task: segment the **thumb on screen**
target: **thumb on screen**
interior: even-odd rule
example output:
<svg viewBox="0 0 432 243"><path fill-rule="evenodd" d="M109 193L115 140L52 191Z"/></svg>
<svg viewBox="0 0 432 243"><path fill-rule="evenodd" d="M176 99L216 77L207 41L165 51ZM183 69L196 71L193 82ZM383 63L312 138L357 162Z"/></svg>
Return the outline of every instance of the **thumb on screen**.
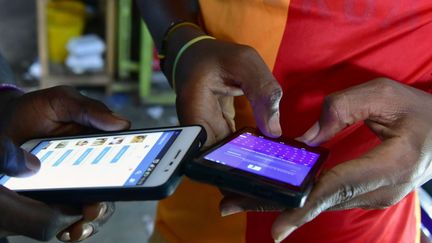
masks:
<svg viewBox="0 0 432 243"><path fill-rule="evenodd" d="M40 162L37 157L30 153L20 148L13 143L8 137L2 136L0 139L0 173L15 177L23 177L30 176L38 172L40 168Z"/></svg>

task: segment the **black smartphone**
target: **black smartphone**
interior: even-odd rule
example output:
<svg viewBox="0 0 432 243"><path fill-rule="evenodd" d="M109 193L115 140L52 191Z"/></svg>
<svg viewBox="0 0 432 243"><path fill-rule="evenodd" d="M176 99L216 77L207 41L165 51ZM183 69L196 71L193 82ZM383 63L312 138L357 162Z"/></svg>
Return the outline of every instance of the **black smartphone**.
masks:
<svg viewBox="0 0 432 243"><path fill-rule="evenodd" d="M264 137L256 129L248 128L239 131L208 150L191 162L186 163L185 172L187 177L245 195L273 201L287 207L302 207L312 187L315 178L328 154L326 149L319 147L312 147L292 139L282 138L273 139Z"/></svg>
<svg viewBox="0 0 432 243"><path fill-rule="evenodd" d="M185 126L183 127L176 127L115 132L79 136L35 139L25 143L22 147L37 156L41 162L41 169L37 174L26 178L15 178L4 176L0 178L0 184L23 195L42 201L49 202L74 203L101 201L156 200L170 196L179 183L181 176L181 168L183 161L197 155L201 146L205 141L205 130L200 126Z"/></svg>

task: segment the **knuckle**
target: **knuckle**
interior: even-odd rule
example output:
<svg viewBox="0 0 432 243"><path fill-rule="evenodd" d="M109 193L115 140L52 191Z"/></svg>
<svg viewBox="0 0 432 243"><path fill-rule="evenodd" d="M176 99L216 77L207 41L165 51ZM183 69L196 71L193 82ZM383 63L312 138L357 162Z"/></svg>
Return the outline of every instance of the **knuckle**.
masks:
<svg viewBox="0 0 432 243"><path fill-rule="evenodd" d="M330 207L329 202L329 201L323 198L317 198L312 204L310 208L311 208L304 217L302 222L299 223L304 224L312 220L317 217L320 213L324 211L328 208Z"/></svg>
<svg viewBox="0 0 432 243"><path fill-rule="evenodd" d="M65 85L58 85L60 86L56 86L51 89L55 93L59 92L64 93L76 92L75 91L75 89L69 86Z"/></svg>
<svg viewBox="0 0 432 243"><path fill-rule="evenodd" d="M283 94L283 92L280 86L279 85L275 85L272 83L268 83L267 85L271 86L269 89L268 95L265 96L264 98L265 98L264 102L267 106L276 107L278 106Z"/></svg>
<svg viewBox="0 0 432 243"><path fill-rule="evenodd" d="M345 202L350 200L354 197L355 193L354 187L344 184L343 183L340 187L339 191L337 195L337 197L338 201Z"/></svg>
<svg viewBox="0 0 432 243"><path fill-rule="evenodd" d="M257 55L258 54L256 50L252 47L247 45L238 45L236 56L242 60L244 58L250 58Z"/></svg>
<svg viewBox="0 0 432 243"><path fill-rule="evenodd" d="M272 83L272 86L274 86L269 93L270 100L272 103L277 102L279 102L282 97L283 93L282 88L277 84Z"/></svg>
<svg viewBox="0 0 432 243"><path fill-rule="evenodd" d="M337 189L334 195L334 204L339 203L346 202L354 198L354 197L357 193L356 187L348 183L343 182L342 178L338 171L336 170L329 170L326 174L326 176L332 177L330 179L336 182L337 184L336 189L337 187Z"/></svg>
<svg viewBox="0 0 432 243"><path fill-rule="evenodd" d="M332 117L336 119L341 123L345 124L346 125L351 125L355 122L351 119L348 112L349 110L349 104L348 104L344 94L342 93L335 93L337 94L332 94L325 97L324 100L323 107L326 112Z"/></svg>
<svg viewBox="0 0 432 243"><path fill-rule="evenodd" d="M377 79L373 81L372 80L372 85L376 87L376 88L381 94L386 96L389 95L393 96L396 90L395 82L389 79L385 78L380 78L382 79Z"/></svg>
<svg viewBox="0 0 432 243"><path fill-rule="evenodd" d="M341 96L338 94L330 94L324 98L324 105L328 110L332 110L333 109L338 110L341 102Z"/></svg>
<svg viewBox="0 0 432 243"><path fill-rule="evenodd" d="M257 70L262 67L263 63L262 59L258 52L252 47L245 45L238 45L235 50L234 55L230 56L231 60L227 63L232 63L229 65L237 65L244 66L248 72L254 71L253 72L259 71Z"/></svg>

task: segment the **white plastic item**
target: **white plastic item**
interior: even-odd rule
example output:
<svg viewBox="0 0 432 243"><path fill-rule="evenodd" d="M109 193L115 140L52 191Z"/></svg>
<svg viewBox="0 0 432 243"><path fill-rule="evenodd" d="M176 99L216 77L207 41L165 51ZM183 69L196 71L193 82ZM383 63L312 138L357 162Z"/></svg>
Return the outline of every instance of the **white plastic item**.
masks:
<svg viewBox="0 0 432 243"><path fill-rule="evenodd" d="M81 74L85 72L94 72L103 70L104 66L104 62L103 58L99 55L77 56L75 56L69 55L66 61L66 66L73 72L77 74Z"/></svg>
<svg viewBox="0 0 432 243"><path fill-rule="evenodd" d="M147 109L147 113L152 119L159 120L162 116L164 112L164 108L161 106L155 106L151 107Z"/></svg>
<svg viewBox="0 0 432 243"><path fill-rule="evenodd" d="M28 73L32 79L33 78L39 80L41 77L41 66L39 61L35 61L29 68Z"/></svg>
<svg viewBox="0 0 432 243"><path fill-rule="evenodd" d="M84 36L72 39L68 42L67 47L68 52L69 50L69 55L77 56L98 55L102 55L104 52L106 47L104 42L101 38L94 34L90 34Z"/></svg>

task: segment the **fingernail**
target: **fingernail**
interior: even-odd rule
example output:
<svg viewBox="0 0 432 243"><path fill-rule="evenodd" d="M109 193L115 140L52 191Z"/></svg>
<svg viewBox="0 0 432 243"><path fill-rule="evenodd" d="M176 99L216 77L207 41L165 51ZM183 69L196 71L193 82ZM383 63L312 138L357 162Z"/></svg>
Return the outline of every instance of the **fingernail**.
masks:
<svg viewBox="0 0 432 243"><path fill-rule="evenodd" d="M221 207L221 216L223 217L231 215L245 211L240 207L236 205L226 205Z"/></svg>
<svg viewBox="0 0 432 243"><path fill-rule="evenodd" d="M301 137L300 137L296 139L310 145L311 141L317 136L320 130L320 126L318 122L315 122L309 130L304 133Z"/></svg>
<svg viewBox="0 0 432 243"><path fill-rule="evenodd" d="M269 121L269 127L271 135L278 137L282 135L282 130L280 124L280 114L281 113L277 112L273 114Z"/></svg>
<svg viewBox="0 0 432 243"><path fill-rule="evenodd" d="M128 119L119 114L115 113L112 113L113 116L120 120L128 121Z"/></svg>
<svg viewBox="0 0 432 243"><path fill-rule="evenodd" d="M94 220L97 220L103 217L107 211L108 207L106 203L101 203L101 204L99 208L99 213L96 219Z"/></svg>
<svg viewBox="0 0 432 243"><path fill-rule="evenodd" d="M281 242L290 235L293 231L297 229L297 227L293 226L289 227L287 227L281 232L276 234L275 238L274 239L275 243L279 243Z"/></svg>
<svg viewBox="0 0 432 243"><path fill-rule="evenodd" d="M84 224L83 227L82 234L80 238L79 237L78 241L81 241L88 238L93 232L94 231L93 227L89 224Z"/></svg>
<svg viewBox="0 0 432 243"><path fill-rule="evenodd" d="M113 115L118 121L117 123L118 125L121 124L121 129L125 129L130 126L130 121L126 118L116 113L112 113L112 117Z"/></svg>
<svg viewBox="0 0 432 243"><path fill-rule="evenodd" d="M63 232L59 240L65 242L69 242L71 240L70 236L70 232L66 232L68 231L64 232Z"/></svg>
<svg viewBox="0 0 432 243"><path fill-rule="evenodd" d="M24 153L25 160L25 164L26 168L28 168L31 172L33 174L39 171L40 167L40 163L36 156L33 155L29 153Z"/></svg>

